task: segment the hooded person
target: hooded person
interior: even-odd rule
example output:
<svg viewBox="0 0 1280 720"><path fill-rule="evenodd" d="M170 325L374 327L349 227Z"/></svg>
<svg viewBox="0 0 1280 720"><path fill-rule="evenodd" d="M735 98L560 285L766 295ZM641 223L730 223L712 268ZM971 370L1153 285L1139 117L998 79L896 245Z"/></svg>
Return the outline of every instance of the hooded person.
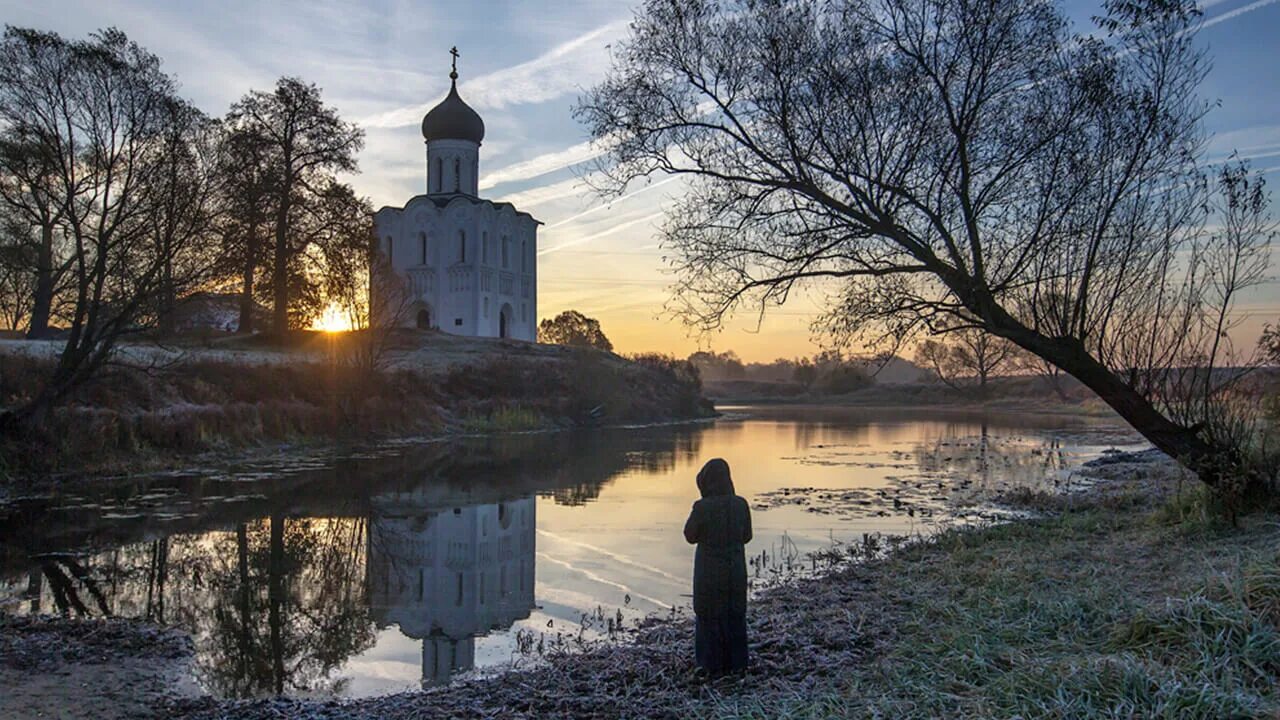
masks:
<svg viewBox="0 0 1280 720"><path fill-rule="evenodd" d="M695 502L684 529L686 541L697 545L694 568L693 601L696 620L695 641L697 666L712 676L744 671L748 662L746 622L747 575L744 545L752 539L750 512L746 501L735 494L728 463L717 457L707 462L697 476L697 485L702 497Z"/></svg>

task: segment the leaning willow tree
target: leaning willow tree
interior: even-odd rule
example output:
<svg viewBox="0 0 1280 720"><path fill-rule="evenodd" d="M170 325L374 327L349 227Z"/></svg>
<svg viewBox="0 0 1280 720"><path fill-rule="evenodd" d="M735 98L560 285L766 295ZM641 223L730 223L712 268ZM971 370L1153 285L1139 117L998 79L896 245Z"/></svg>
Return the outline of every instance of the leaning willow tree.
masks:
<svg viewBox="0 0 1280 720"><path fill-rule="evenodd" d="M638 13L606 79L582 98L576 115L610 151L598 168L605 192L619 193L629 182L663 173L685 176L689 191L669 213L662 235L676 257L675 311L701 330L714 330L733 312L779 304L802 283L818 283L833 296L820 327L836 340L895 343L932 330L977 328L1008 340L1081 380L1149 440L1215 486L1237 475L1238 445L1212 421L1223 375L1209 370L1233 352L1223 339L1237 294L1262 278L1266 247L1266 204L1256 180L1240 166L1223 173L1226 200L1214 201L1202 159L1204 103L1196 95L1208 63L1193 40L1200 13L1182 0L1110 0L1091 34L1077 34L1054 3L1034 0L649 0ZM1211 200L1239 220L1217 234L1206 231Z"/></svg>

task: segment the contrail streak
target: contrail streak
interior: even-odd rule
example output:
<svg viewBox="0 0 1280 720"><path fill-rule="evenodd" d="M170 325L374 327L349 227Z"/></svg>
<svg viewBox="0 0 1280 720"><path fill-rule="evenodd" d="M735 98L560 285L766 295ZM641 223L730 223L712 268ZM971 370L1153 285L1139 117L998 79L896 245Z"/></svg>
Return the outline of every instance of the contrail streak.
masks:
<svg viewBox="0 0 1280 720"><path fill-rule="evenodd" d="M1229 11L1203 22L1200 27L1206 28L1256 10L1266 6L1280 2L1280 0L1258 0L1245 6Z"/></svg>
<svg viewBox="0 0 1280 720"><path fill-rule="evenodd" d="M638 224L654 220L665 214L661 211L646 216L621 223L602 231L585 237L569 241L540 251L536 254L540 256L568 248L578 246L617 232Z"/></svg>
<svg viewBox="0 0 1280 720"><path fill-rule="evenodd" d="M674 175L628 194L624 195L609 203L603 204L579 213L570 217L547 226L545 229L549 230L561 226L585 216L589 215L608 208L617 203L622 202L642 193L649 191L678 179L679 176Z"/></svg>

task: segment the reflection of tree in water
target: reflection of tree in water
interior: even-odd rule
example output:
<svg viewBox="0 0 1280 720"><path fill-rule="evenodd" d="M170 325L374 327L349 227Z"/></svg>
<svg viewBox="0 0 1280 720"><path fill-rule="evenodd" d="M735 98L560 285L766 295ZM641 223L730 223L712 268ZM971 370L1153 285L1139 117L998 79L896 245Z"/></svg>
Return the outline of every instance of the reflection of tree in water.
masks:
<svg viewBox="0 0 1280 720"><path fill-rule="evenodd" d="M567 435L556 450L571 459L550 474L555 486L539 495L550 498L558 505L581 506L597 499L604 487L625 472L636 472L655 475L669 473L680 460L696 461L701 447L701 438L707 427L643 428L583 435Z"/></svg>
<svg viewBox="0 0 1280 720"><path fill-rule="evenodd" d="M375 631L364 601L365 520L348 518L292 519L276 515L268 519L238 526L235 533L220 536L214 554L219 560L209 580L213 593L209 647L199 657L198 670L202 680L219 696L243 697L292 691L341 690L340 682L331 682L328 677L351 656L373 645Z"/></svg>
<svg viewBox="0 0 1280 720"><path fill-rule="evenodd" d="M1070 466L1061 440L1053 436L1046 438L1028 438L1000 434L993 436L984 421L977 437L940 437L934 440L921 442L914 451L921 472L928 477L951 478L962 487L986 492L1021 487L1037 487L1057 481L1059 472Z"/></svg>
<svg viewBox="0 0 1280 720"><path fill-rule="evenodd" d="M127 546L90 556L82 556L72 553L51 553L32 556L38 567L29 576L27 594L33 612L48 611L84 617L113 615L137 617L160 623L180 623L190 616L184 598L198 589L210 560L194 547L195 537L175 536Z"/></svg>
<svg viewBox="0 0 1280 720"><path fill-rule="evenodd" d="M0 555L6 569L0 588L24 600L4 607L12 611L137 617L182 627L195 637L197 670L206 687L216 695L238 697L297 691L341 692L344 681L330 678L352 656L372 646L377 631L365 596L370 535L366 515L375 499L422 492L425 507L490 508L500 520L513 497L528 506L531 523L534 494L568 504L583 504L599 496L603 487L624 472L666 473L678 462L697 455L704 426L528 435L416 447L387 456L372 454L341 459L328 467L247 484L213 479L158 481L61 500L52 497L11 510L0 533ZM532 540L517 548L532 573ZM492 592L489 579L477 578L477 598ZM83 549L103 542L119 545L108 551ZM499 565L494 581L502 595L504 571Z"/></svg>
<svg viewBox="0 0 1280 720"><path fill-rule="evenodd" d="M130 545L89 556L61 553L40 554L27 578L28 612L56 612L66 615L136 617L187 628L197 640L197 673L208 688L219 695L242 697L291 691L342 690L335 682L326 687L329 675L353 655L373 645L374 627L364 600L365 520L356 518L297 519L277 516L237 525L236 531L176 536Z"/></svg>

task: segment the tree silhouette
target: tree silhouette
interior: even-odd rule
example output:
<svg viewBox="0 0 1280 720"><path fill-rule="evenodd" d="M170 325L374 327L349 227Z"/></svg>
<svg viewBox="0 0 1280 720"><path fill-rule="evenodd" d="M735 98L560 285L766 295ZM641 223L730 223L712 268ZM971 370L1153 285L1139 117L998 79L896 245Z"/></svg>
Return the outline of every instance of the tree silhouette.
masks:
<svg viewBox="0 0 1280 720"><path fill-rule="evenodd" d="M1238 472L1242 449L1213 429L1224 398L1215 365L1250 362L1219 341L1240 293L1264 279L1254 263L1266 238L1247 222L1233 228L1238 242L1223 242L1202 230L1209 198L1202 170L1202 120L1209 107L1196 96L1208 66L1194 36L1200 14L1188 0L1108 1L1093 33L1075 33L1056 4L1010 0L798 0L648 0L632 23L630 38L614 48L614 65L606 80L582 97L576 113L608 151L597 163L600 191L617 197L634 181L662 173L683 176L690 190L671 209L662 232L677 272L674 312L686 322L709 333L743 307L763 312L803 285L817 285L831 297L821 327L839 344L858 342L893 347L944 327L973 327L1010 341L1078 378L1158 448L1179 459L1210 485Z"/></svg>
<svg viewBox="0 0 1280 720"><path fill-rule="evenodd" d="M266 172L273 180L271 206L273 233L271 259L272 331L283 334L290 326L290 306L302 284L299 263L317 242L312 231L298 227L309 219L314 222L317 214L334 200L334 172L353 172L357 169L356 154L363 146L363 130L341 120L336 110L323 104L318 87L295 78L282 77L273 92L252 91L233 106L227 122L250 143L261 150Z"/></svg>
<svg viewBox="0 0 1280 720"><path fill-rule="evenodd" d="M613 346L603 332L598 321L587 317L575 310L568 310L561 313L553 319L544 319L540 324L538 330L538 341L543 343L582 347L591 347L606 351L612 351Z"/></svg>
<svg viewBox="0 0 1280 720"><path fill-rule="evenodd" d="M110 359L119 340L153 318L178 287L201 280L202 275L180 276L179 269L201 271L203 264L184 262L189 254L200 252L206 239L201 231L210 209L203 179L205 156L202 152L204 118L177 96L173 79L161 71L159 59L112 28L83 41L69 41L53 33L8 27L0 44L0 125L3 129L0 186L11 207L27 203L27 219L40 233L37 267L37 301L44 306L49 283L57 284L57 272L65 272L67 337L50 378L25 405L0 415L0 424L16 433L41 427L49 409L91 378ZM70 268L48 251L49 223L55 224L65 243ZM33 307L33 326L38 332L45 309Z"/></svg>
<svg viewBox="0 0 1280 720"><path fill-rule="evenodd" d="M944 335L942 340L928 339L917 349L916 360L918 364L933 370L939 380L950 387L961 390L976 386L979 394L985 397L991 376L1010 368L1017 354L1015 345L1003 339L976 328L964 328Z"/></svg>

